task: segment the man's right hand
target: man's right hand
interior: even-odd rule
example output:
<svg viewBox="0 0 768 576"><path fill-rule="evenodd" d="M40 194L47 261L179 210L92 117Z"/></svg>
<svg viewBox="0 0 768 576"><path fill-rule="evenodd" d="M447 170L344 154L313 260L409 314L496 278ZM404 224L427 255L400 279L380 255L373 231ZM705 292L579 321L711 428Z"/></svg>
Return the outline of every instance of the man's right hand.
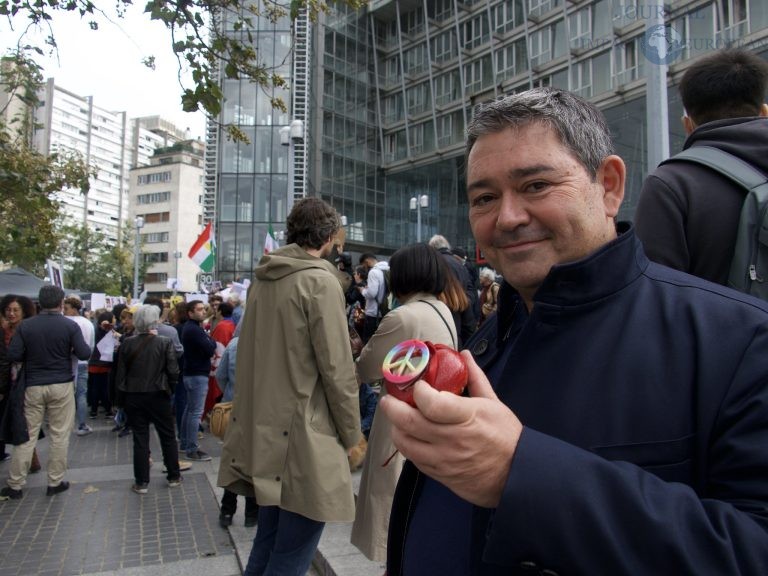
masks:
<svg viewBox="0 0 768 576"><path fill-rule="evenodd" d="M498 506L523 426L513 412L498 399L485 375L475 362L470 353L465 351L461 353L469 368L469 398L438 391L422 380L417 382L414 391L416 409L388 394L380 400L380 406L393 425L392 438L396 447L424 473L443 484L465 500L482 507L493 508Z"/></svg>

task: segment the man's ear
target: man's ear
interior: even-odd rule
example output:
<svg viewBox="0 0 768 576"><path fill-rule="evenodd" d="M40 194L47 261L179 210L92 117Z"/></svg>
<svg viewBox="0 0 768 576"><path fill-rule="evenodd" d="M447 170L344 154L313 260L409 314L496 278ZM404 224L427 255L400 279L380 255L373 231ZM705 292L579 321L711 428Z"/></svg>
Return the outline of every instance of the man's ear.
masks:
<svg viewBox="0 0 768 576"><path fill-rule="evenodd" d="M691 117L685 114L681 119L686 135L690 135L697 127Z"/></svg>
<svg viewBox="0 0 768 576"><path fill-rule="evenodd" d="M597 180L603 189L603 200L606 216L612 218L616 216L623 200L626 174L626 168L622 159L616 155L610 155L604 159L598 171Z"/></svg>

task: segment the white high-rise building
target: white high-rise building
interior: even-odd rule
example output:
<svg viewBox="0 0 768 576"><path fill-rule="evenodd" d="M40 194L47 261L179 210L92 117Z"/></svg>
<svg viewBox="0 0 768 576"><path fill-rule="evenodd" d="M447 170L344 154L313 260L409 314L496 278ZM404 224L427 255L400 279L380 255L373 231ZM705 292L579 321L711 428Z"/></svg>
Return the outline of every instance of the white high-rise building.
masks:
<svg viewBox="0 0 768 576"><path fill-rule="evenodd" d="M149 164L149 159L156 148L169 145L184 139L184 132L158 117L129 119L124 111L113 111L96 104L94 96L81 96L56 84L54 78L49 78L39 93L40 106L36 110L37 129L34 136L34 144L38 151L48 154L74 151L80 154L88 164L96 170L95 176L90 178L88 190L69 188L61 191L57 198L62 203L62 209L74 222L86 224L104 233L110 241L119 242L122 227L129 217L128 208L129 172L132 167Z"/></svg>

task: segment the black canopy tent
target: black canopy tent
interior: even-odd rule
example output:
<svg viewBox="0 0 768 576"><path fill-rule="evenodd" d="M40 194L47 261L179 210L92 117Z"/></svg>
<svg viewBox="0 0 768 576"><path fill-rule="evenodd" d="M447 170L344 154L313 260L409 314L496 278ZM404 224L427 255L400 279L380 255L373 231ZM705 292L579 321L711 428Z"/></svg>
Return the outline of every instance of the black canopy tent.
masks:
<svg viewBox="0 0 768 576"><path fill-rule="evenodd" d="M29 297L32 299L37 299L39 291L42 286L50 284L51 283L41 279L21 268L16 268L0 271L0 296L11 294Z"/></svg>

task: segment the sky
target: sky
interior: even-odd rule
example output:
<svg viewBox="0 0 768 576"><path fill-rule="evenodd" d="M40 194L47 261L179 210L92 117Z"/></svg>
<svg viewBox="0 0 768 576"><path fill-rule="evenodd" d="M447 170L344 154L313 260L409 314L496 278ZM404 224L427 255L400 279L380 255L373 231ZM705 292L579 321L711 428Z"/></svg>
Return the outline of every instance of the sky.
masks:
<svg viewBox="0 0 768 576"><path fill-rule="evenodd" d="M158 115L171 121L183 130L190 128L192 137L204 138L205 118L202 112L188 114L182 110L180 101L181 89L178 78L179 65L172 51L170 34L161 22L153 22L143 11L144 1L129 8L124 19L117 19L109 12L114 24L99 17L99 30L91 30L87 20L81 20L78 14L57 14L53 20L53 33L58 45L58 58L37 58L38 63L43 66L44 79L53 77L57 85L81 96L93 96L95 105L113 111L126 111L130 117ZM17 16L13 21L0 18L0 53L5 54L15 43L26 23L24 18ZM142 60L149 55L155 56L156 68L152 70L143 65ZM97 3L110 11L114 3ZM186 80L186 85L191 88L191 80ZM32 39L44 37L39 33Z"/></svg>

